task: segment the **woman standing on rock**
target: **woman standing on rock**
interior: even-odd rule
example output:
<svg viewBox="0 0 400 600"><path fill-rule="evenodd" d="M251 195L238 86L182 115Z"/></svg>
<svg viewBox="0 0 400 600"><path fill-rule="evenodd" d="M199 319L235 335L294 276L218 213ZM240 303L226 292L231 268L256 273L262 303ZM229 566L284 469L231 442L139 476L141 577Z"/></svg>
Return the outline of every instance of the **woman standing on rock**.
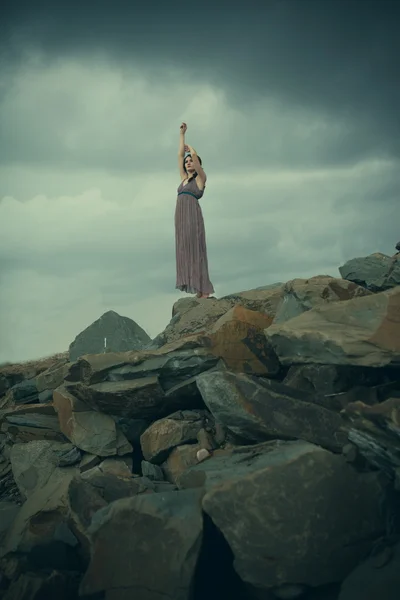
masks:
<svg viewBox="0 0 400 600"><path fill-rule="evenodd" d="M214 291L209 275L204 222L199 200L203 195L207 178L202 166L202 161L193 148L185 144L185 134L188 126L183 122L180 128L180 139L178 155L178 162L181 181L179 185L175 217L176 253L176 288L188 293L196 294L198 298L208 298Z"/></svg>

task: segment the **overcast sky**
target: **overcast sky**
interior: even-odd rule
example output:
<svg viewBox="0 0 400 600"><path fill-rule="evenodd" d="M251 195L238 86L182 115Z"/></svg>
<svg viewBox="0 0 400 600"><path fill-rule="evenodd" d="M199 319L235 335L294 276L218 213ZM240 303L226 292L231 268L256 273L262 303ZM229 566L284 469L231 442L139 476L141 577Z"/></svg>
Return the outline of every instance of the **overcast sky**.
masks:
<svg viewBox="0 0 400 600"><path fill-rule="evenodd" d="M155 0L136 9L133 1L26 0L10 2L2 10L0 26L0 362L35 358L66 350L74 336L110 308L135 320L153 337L169 323L173 302L184 295L175 290L174 212L179 178L176 155L181 120L188 123L187 141L199 152L208 176L207 190L201 202L206 226L210 272L217 296L278 281L321 274L339 275L337 268L348 259L378 251L392 255L400 234L400 79L400 0L277 0L220 3L207 0L180 3Z"/></svg>

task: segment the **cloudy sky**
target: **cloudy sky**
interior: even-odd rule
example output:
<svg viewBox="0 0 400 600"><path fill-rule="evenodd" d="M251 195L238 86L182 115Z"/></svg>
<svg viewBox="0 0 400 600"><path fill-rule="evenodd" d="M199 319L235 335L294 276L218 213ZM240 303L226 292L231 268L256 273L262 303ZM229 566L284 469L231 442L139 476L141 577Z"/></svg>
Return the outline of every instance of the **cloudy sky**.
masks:
<svg viewBox="0 0 400 600"><path fill-rule="evenodd" d="M348 259L380 251L391 255L400 236L400 133L399 34L400 4L398 0L273 0L221 3L216 0L136 3L130 1L22 0L5 4L0 21L0 361L36 358L67 349L76 334L110 308L135 320L153 337L169 322L173 302L183 295L175 289L174 213L179 176L176 157L180 122L188 122L187 140L199 153L208 176L207 192L201 201L206 225L210 273L218 296L279 281L325 273L338 275L337 267Z"/></svg>

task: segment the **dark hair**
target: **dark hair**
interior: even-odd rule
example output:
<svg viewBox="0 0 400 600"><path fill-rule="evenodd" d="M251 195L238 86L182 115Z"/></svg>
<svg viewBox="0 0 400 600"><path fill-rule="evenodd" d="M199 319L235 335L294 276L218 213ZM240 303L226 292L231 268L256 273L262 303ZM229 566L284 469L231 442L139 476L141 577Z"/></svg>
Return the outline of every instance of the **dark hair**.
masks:
<svg viewBox="0 0 400 600"><path fill-rule="evenodd" d="M189 155L190 156L192 155L188 154L184 157L183 162L183 167L186 174L187 174L187 170L186 167L185 162ZM197 177L197 172L196 172L187 180L189 181ZM197 155L197 157L199 161L200 165L202 165L202 161L200 157L200 156Z"/></svg>

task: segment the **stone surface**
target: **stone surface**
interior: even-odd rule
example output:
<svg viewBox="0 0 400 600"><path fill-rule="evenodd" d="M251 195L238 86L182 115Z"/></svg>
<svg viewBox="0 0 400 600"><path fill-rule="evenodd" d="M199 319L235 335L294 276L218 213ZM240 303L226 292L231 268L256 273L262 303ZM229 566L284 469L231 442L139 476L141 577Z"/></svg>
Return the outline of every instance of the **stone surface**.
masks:
<svg viewBox="0 0 400 600"><path fill-rule="evenodd" d="M283 293L283 283L277 283L269 286L265 286L251 290L244 291L227 295L223 299L234 304L239 304L250 310L258 311L267 314L269 317L274 318L280 304L281 304Z"/></svg>
<svg viewBox="0 0 400 600"><path fill-rule="evenodd" d="M223 299L219 300L214 298L205 299L189 298L182 298L174 304L172 312L172 318L170 322L163 332L161 332L153 342L155 347L160 347L185 337L198 333L205 333L209 328L213 324L233 306L233 302Z"/></svg>
<svg viewBox="0 0 400 600"><path fill-rule="evenodd" d="M84 403L76 398L65 387L61 387L54 391L54 405L58 413L61 430L68 440L75 446L84 451L94 455L103 456L123 455L132 452L132 447L123 434L117 427L115 421L108 415L93 410Z"/></svg>
<svg viewBox="0 0 400 600"><path fill-rule="evenodd" d="M334 303L315 308L281 325L273 325L265 330L265 334L276 352L282 364L286 365L315 363L320 364L350 365L372 367L382 367L388 365L400 365L400 286L389 291Z"/></svg>
<svg viewBox="0 0 400 600"><path fill-rule="evenodd" d="M354 258L348 261L338 269L343 278L361 285L374 292L380 291L400 285L400 263L399 256L390 257L381 253L375 253L365 257Z"/></svg>
<svg viewBox="0 0 400 600"><path fill-rule="evenodd" d="M195 443L197 440L197 435L203 426L208 415L203 411L178 411L163 419L154 422L141 436L141 446L144 458L148 461L158 464L164 462L173 448L190 442Z"/></svg>
<svg viewBox="0 0 400 600"><path fill-rule="evenodd" d="M164 474L161 467L144 460L142 460L141 467L143 476L153 481L164 481Z"/></svg>
<svg viewBox="0 0 400 600"><path fill-rule="evenodd" d="M174 492L147 495L119 500L95 514L91 525L92 544L92 554L90 564L81 584L80 593L84 595L106 592L106 597L128 600L133 597L149 600L159 600L163 598L173 600L190 600L193 579L202 541L203 521L201 506L201 495L196 491L190 490L184 493ZM149 569L149 564L156 566L156 570ZM112 595L113 590L118 590L118 595Z"/></svg>
<svg viewBox="0 0 400 600"><path fill-rule="evenodd" d="M0 546L2 545L8 530L11 526L18 513L20 506L13 502L7 501L0 501Z"/></svg>
<svg viewBox="0 0 400 600"><path fill-rule="evenodd" d="M60 429L58 418L53 405L32 404L28 405L18 406L11 407L0 412L0 421L1 431L5 433L15 442L27 442L39 439L46 439L56 441L66 441Z"/></svg>
<svg viewBox="0 0 400 600"><path fill-rule="evenodd" d="M275 353L266 341L263 331L272 323L272 318L265 314L244 308L238 305L228 311L211 327L207 335L202 338L204 345L214 354L223 360L229 370L257 375L264 375L273 376L278 374L280 370L280 364Z"/></svg>
<svg viewBox="0 0 400 600"><path fill-rule="evenodd" d="M342 585L339 600L398 600L400 588L400 543L392 548L386 548L381 555L371 557L359 566L347 577Z"/></svg>
<svg viewBox="0 0 400 600"><path fill-rule="evenodd" d="M397 471L400 467L400 397L389 399L381 403L371 406L359 401L348 404L342 411L343 416L349 420L351 424L348 434L349 440L358 447L362 455L375 467L379 468L391 477L395 477Z"/></svg>
<svg viewBox="0 0 400 600"><path fill-rule="evenodd" d="M54 570L50 574L46 573L22 573L17 580L12 582L2 598L5 600L42 600L46 599L69 600L78 600L79 579L76 573L65 573Z"/></svg>
<svg viewBox="0 0 400 600"><path fill-rule="evenodd" d="M322 306L329 303L346 300L361 296L367 295L371 293L362 287L352 282L327 276L317 276L309 279L295 279L288 282L283 286L283 297L274 319L274 324L278 324L283 323L317 306Z"/></svg>
<svg viewBox="0 0 400 600"><path fill-rule="evenodd" d="M57 365L57 364L37 375L35 381L38 392L42 393L47 390L53 390L60 386L63 382L65 376L69 370L69 364L66 360L61 364Z"/></svg>
<svg viewBox="0 0 400 600"><path fill-rule="evenodd" d="M301 392L275 381L259 379L241 374L217 371L200 375L197 379L197 384L207 406L217 421L241 438L253 441L262 441L270 439L304 439L335 451L339 451L345 438L339 434L343 424L339 415L311 402L306 392Z"/></svg>
<svg viewBox="0 0 400 600"><path fill-rule="evenodd" d="M131 350L140 350L150 343L151 339L143 329L131 319L120 315L113 311L108 311L79 334L71 344L69 348L69 358L71 362L76 360L81 356L88 354L99 354L105 352L123 352Z"/></svg>
<svg viewBox="0 0 400 600"><path fill-rule="evenodd" d="M373 386L379 384L382 379L381 373L375 369L342 365L332 365L311 364L307 365L297 365L290 367L288 372L283 382L285 385L310 392L325 395L338 394L350 390L356 386Z"/></svg>
<svg viewBox="0 0 400 600"><path fill-rule="evenodd" d="M39 487L33 492L22 506L7 534L4 544L0 549L0 558L16 553L26 555L30 560L34 560L36 568L77 570L80 565L80 560L77 554L78 546L78 540L73 534L68 524L68 489L72 478L78 473L74 466L63 469L56 469L43 487Z"/></svg>
<svg viewBox="0 0 400 600"><path fill-rule="evenodd" d="M38 402L38 390L34 379L28 379L14 385L9 391L10 398L13 404L26 404Z"/></svg>
<svg viewBox="0 0 400 600"><path fill-rule="evenodd" d="M239 448L230 453L217 451L213 457L186 471L179 480L179 487L202 487L206 492L203 501L203 508L223 534L234 554L234 566L241 578L255 589L264 593L279 586L299 583L315 587L343 580L372 547L374 541L381 536L385 525L379 509L383 495L383 486L377 473L357 474L342 457L303 441L283 442L278 441L251 447Z"/></svg>
<svg viewBox="0 0 400 600"><path fill-rule="evenodd" d="M183 473L188 469L198 463L197 454L201 447L199 444L189 444L185 445L182 445L174 449L163 464L162 467L165 479L171 483L176 484Z"/></svg>
<svg viewBox="0 0 400 600"><path fill-rule="evenodd" d="M14 444L11 450L10 457L14 479L18 487L22 497L26 498L30 496L36 489L44 486L60 463L65 455L73 449L72 444L43 440L38 440L27 443Z"/></svg>

